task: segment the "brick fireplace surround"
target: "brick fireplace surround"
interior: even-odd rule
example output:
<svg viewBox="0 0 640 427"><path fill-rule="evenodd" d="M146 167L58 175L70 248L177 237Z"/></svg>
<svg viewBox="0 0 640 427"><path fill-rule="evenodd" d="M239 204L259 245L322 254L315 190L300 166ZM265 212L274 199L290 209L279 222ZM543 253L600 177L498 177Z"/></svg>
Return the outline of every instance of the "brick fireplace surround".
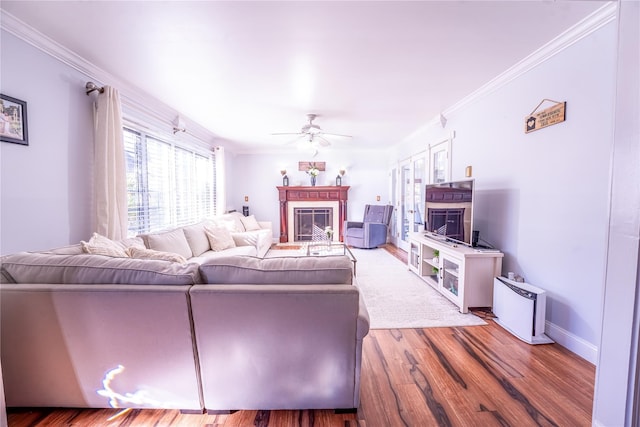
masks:
<svg viewBox="0 0 640 427"><path fill-rule="evenodd" d="M288 243L288 202L292 201L299 202L322 202L337 201L339 209L338 212L338 220L339 240L343 242L343 226L346 219L348 194L349 186L278 186L280 209L280 243Z"/></svg>

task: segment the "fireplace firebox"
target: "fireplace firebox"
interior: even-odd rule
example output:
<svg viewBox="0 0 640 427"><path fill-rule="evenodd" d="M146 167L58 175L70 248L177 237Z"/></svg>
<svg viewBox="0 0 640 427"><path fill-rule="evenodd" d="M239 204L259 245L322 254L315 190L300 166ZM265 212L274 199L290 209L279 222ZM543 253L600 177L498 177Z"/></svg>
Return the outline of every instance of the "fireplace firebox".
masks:
<svg viewBox="0 0 640 427"><path fill-rule="evenodd" d="M314 240L314 227L324 231L326 227L331 227L333 230L333 208L318 207L320 208L309 207L311 208L293 208L294 226L294 241L309 241Z"/></svg>

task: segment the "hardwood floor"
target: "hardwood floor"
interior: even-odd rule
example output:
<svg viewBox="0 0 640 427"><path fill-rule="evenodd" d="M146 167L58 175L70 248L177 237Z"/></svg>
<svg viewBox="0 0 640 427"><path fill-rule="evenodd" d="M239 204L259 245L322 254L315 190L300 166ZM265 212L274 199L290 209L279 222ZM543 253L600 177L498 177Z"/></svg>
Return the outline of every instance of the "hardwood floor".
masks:
<svg viewBox="0 0 640 427"><path fill-rule="evenodd" d="M9 409L8 414L9 426L204 426L211 427L278 426L342 426L346 427L435 426L590 426L595 373L593 365L556 344L531 346L515 338L492 321L490 313L477 312L486 318L488 325L468 327L384 330L372 330L364 340L361 389L361 405L356 414L337 414L328 410L288 411L239 411L228 415L184 414L171 410L132 410L121 413L116 409L92 410L60 409ZM392 247L386 247L391 253L406 261L406 254Z"/></svg>

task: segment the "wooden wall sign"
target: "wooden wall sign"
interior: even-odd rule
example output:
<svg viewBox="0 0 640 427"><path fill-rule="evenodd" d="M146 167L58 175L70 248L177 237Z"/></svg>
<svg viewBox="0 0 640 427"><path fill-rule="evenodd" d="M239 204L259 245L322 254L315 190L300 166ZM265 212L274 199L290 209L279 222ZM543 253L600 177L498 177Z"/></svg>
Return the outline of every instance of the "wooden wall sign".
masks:
<svg viewBox="0 0 640 427"><path fill-rule="evenodd" d="M525 118L525 133L528 133L565 121L566 115L565 113L566 109L566 102L560 102L544 99L534 110L532 113ZM556 104L536 113L537 109L546 101L554 102Z"/></svg>
<svg viewBox="0 0 640 427"><path fill-rule="evenodd" d="M304 172L308 171L311 167L313 164L320 171L325 171L326 166L326 162L305 162L301 161L300 163L299 161L299 171L304 171Z"/></svg>

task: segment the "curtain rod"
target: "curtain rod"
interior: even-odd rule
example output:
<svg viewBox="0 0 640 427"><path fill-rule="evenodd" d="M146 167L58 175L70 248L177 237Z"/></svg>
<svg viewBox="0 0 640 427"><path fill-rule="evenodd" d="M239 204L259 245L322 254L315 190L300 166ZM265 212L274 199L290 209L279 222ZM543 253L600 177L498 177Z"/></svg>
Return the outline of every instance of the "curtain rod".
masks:
<svg viewBox="0 0 640 427"><path fill-rule="evenodd" d="M203 145L210 150L214 147L212 141L208 141L199 135L189 131L183 123L177 125L155 111L147 107L125 94L120 94L122 104L130 108L130 110L135 111L134 116L137 116L142 122L146 121L141 115L153 120L157 120L158 124L171 124L174 136L179 130L197 141L199 145ZM87 96L94 91L104 94L104 87L100 87L92 81L88 81L85 86ZM152 123L144 124L134 120L123 118L125 122L127 121L134 125L141 126L147 130L157 133L159 129L153 127Z"/></svg>
<svg viewBox="0 0 640 427"><path fill-rule="evenodd" d="M93 82L90 81L86 83L85 87L86 91L86 95L88 95L93 92L96 91L98 91L100 93L104 93L104 87L100 87L98 86Z"/></svg>

